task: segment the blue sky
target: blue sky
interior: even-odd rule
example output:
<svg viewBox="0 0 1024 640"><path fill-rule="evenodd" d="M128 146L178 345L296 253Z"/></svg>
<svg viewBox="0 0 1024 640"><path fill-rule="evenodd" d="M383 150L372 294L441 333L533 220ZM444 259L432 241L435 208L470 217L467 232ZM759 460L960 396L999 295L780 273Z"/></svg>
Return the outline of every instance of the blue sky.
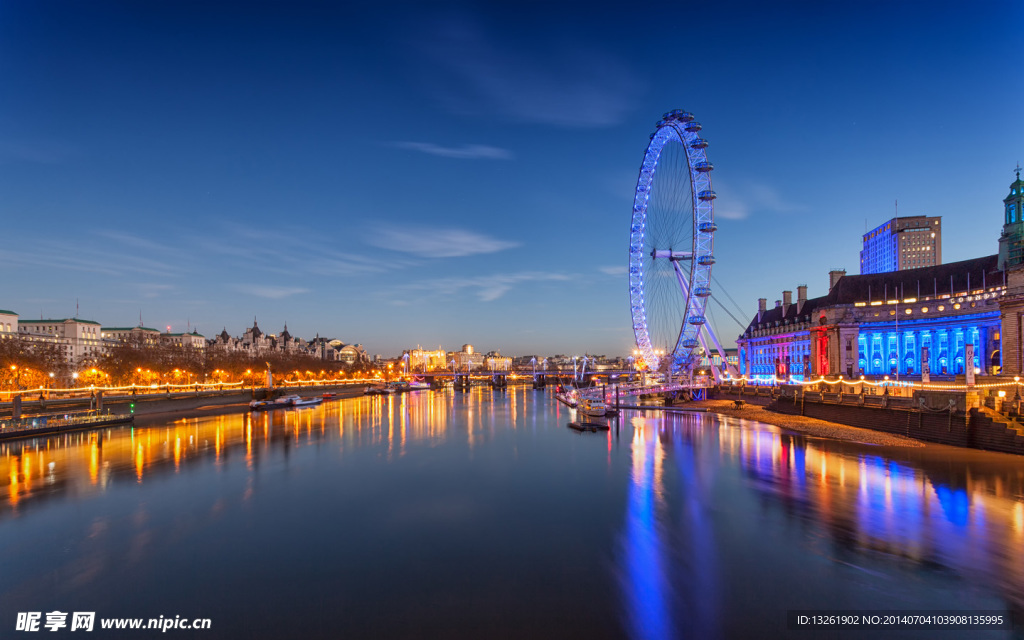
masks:
<svg viewBox="0 0 1024 640"><path fill-rule="evenodd" d="M618 3L366 3L347 7L328 3L60 2L6 0L0 4L0 261L0 306L29 318L79 315L109 326L145 325L240 335L256 316L263 330L334 337L388 356L418 344L456 349L465 342L506 353L630 353L632 345L626 278L628 229L637 170L656 120L668 109L687 108L703 123L717 194L714 276L749 318L758 299L807 283L812 297L826 293L830 267L857 273L860 234L894 215L942 215L945 262L995 253L1012 168L1024 158L1020 41L1024 3ZM713 320L728 344L741 329L713 304Z"/></svg>

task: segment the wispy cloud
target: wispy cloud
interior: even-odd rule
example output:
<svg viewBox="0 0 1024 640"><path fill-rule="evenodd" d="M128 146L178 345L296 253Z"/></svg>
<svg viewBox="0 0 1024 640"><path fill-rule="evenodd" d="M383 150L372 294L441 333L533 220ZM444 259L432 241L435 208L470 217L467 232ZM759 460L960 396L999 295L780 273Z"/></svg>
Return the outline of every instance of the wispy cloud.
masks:
<svg viewBox="0 0 1024 640"><path fill-rule="evenodd" d="M637 74L619 59L590 44L571 40L566 37L539 39L535 36L527 43L501 42L498 34L486 31L480 24L468 19L449 19L425 31L431 38L422 43L424 62L433 63L428 72L427 83L443 106L453 112L568 127L603 127L619 123L632 108L634 99L642 87L636 79Z"/></svg>
<svg viewBox="0 0 1024 640"><path fill-rule="evenodd" d="M407 141L391 142L391 146L403 149L412 150L435 156L458 159L492 159L505 160L513 158L513 154L508 150L488 145L472 144L467 144L460 147L446 147L432 143Z"/></svg>
<svg viewBox="0 0 1024 640"><path fill-rule="evenodd" d="M307 288L294 287L279 287L259 285L252 285L240 284L233 287L239 292L258 297L273 299L281 299L309 292Z"/></svg>
<svg viewBox="0 0 1024 640"><path fill-rule="evenodd" d="M611 276L623 276L627 274L628 270L624 264L619 266L608 266L600 267L599 270L601 272Z"/></svg>
<svg viewBox="0 0 1024 640"><path fill-rule="evenodd" d="M405 285L399 288L403 293L401 300L407 300L405 293L420 291L429 291L432 297L441 296L455 296L468 294L475 295L480 301L489 302L499 299L517 285L528 282L555 281L569 281L570 276L563 274L536 272L519 272L521 273L500 274L432 279Z"/></svg>
<svg viewBox="0 0 1024 640"><path fill-rule="evenodd" d="M427 258L438 258L459 257L492 253L519 246L519 243L495 238L476 232L454 228L402 227L378 227L370 231L365 241L372 246L383 248Z"/></svg>
<svg viewBox="0 0 1024 640"><path fill-rule="evenodd" d="M110 243L94 243L96 233L85 237L88 242L69 242L38 239L30 249L0 249L0 259L12 266L49 268L56 271L93 273L108 276L122 276L127 273L166 277L180 274L185 270L177 261L165 259L160 261L144 250L134 255L129 247L116 247ZM116 262L111 260L112 254L117 256Z"/></svg>
<svg viewBox="0 0 1024 640"><path fill-rule="evenodd" d="M751 214L764 213L799 213L807 210L806 205L790 201L775 187L760 182L728 182L715 180L715 190L718 196L715 202L715 218L736 220L748 218Z"/></svg>
<svg viewBox="0 0 1024 640"><path fill-rule="evenodd" d="M208 257L215 256L248 269L258 269L263 272L293 276L297 274L308 274L322 276L348 276L370 273L378 273L409 266L397 260L384 261L377 257L366 256L339 250L335 245L323 241L321 236L311 236L307 234L283 234L273 229L244 228L239 225L223 224L223 232L233 240L226 243L217 233L197 241L203 253Z"/></svg>

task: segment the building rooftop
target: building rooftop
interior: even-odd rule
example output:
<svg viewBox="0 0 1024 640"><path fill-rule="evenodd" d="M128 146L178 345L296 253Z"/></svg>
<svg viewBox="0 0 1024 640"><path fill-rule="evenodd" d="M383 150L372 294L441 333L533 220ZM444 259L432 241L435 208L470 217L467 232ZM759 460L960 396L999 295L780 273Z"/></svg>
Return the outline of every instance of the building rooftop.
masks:
<svg viewBox="0 0 1024 640"><path fill-rule="evenodd" d="M95 321L85 320L77 318L64 318L60 319L41 319L37 320L23 319L19 319L19 324L40 323L56 323L75 322L83 324L88 324L100 326L100 323Z"/></svg>
<svg viewBox="0 0 1024 640"><path fill-rule="evenodd" d="M748 331L760 325L809 321L815 309L835 306L893 300L904 300L964 292L1003 284L1004 273L996 268L997 254L958 262L890 272L842 276L827 295L806 300L801 307L796 300L792 305L769 308L763 313L759 322L756 313L746 327Z"/></svg>

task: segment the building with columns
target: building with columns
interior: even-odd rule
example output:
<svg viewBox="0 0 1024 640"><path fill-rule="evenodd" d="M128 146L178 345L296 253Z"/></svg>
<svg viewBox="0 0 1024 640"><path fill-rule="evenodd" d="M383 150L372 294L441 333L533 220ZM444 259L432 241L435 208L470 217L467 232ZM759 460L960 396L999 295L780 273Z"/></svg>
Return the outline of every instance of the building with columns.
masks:
<svg viewBox="0 0 1024 640"><path fill-rule="evenodd" d="M844 271L831 271L828 295L807 299L806 286L799 286L796 302L787 290L771 309L764 298L760 299L758 311L737 341L740 372L751 379L770 380L774 377L797 381L824 376L891 376L919 380L926 365L931 376L948 377L964 374L968 366L982 374L1024 375L1024 220L1020 217L1024 199L1024 184L1019 171L1004 202L1004 227L998 243L999 254L957 262L882 273L846 275Z"/></svg>

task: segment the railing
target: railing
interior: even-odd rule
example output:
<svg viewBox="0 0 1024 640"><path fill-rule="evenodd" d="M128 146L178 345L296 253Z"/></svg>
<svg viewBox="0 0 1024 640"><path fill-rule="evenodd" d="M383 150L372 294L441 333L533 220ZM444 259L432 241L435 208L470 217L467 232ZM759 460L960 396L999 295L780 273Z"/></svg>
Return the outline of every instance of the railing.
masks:
<svg viewBox="0 0 1024 640"><path fill-rule="evenodd" d="M703 377L696 381L690 382L679 382L656 384L629 383L598 387L591 387L580 390L581 395L594 399L600 398L607 393L617 393L621 395L642 395L664 393L669 393L686 389L704 389L713 387L714 385L710 378Z"/></svg>

